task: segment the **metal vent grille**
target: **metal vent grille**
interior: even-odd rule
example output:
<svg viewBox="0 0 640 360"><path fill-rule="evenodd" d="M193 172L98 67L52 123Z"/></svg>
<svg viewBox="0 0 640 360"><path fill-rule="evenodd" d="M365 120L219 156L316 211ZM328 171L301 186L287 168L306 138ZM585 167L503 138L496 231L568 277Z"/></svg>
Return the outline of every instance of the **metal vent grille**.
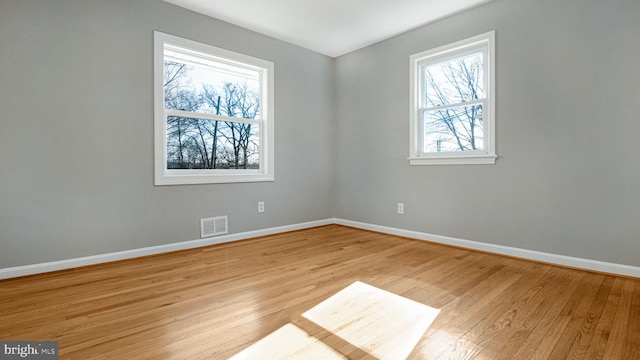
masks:
<svg viewBox="0 0 640 360"><path fill-rule="evenodd" d="M205 218L201 219L201 238L223 235L228 233L228 223L227 216L221 216L217 217Z"/></svg>

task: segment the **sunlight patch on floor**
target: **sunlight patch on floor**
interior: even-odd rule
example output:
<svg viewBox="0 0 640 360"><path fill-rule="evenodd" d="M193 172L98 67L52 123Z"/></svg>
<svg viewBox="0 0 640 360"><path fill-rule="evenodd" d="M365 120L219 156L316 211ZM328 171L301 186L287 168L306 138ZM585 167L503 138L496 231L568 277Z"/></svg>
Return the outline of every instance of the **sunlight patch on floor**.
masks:
<svg viewBox="0 0 640 360"><path fill-rule="evenodd" d="M373 358L398 360L407 358L438 314L439 310L361 282L357 281L304 313L298 326L289 323L233 357L234 360L245 359L345 359L344 355L324 343L323 339L333 343L337 340L348 343L350 347Z"/></svg>
<svg viewBox="0 0 640 360"><path fill-rule="evenodd" d="M380 359L405 359L411 352L438 314L439 310L360 282L356 282L306 312L303 316L366 352Z"/></svg>
<svg viewBox="0 0 640 360"><path fill-rule="evenodd" d="M263 338L248 348L229 359L232 360L259 359L298 359L302 360L307 359L311 360L320 359L332 360L337 359L348 359L316 338L294 325L289 323L272 333Z"/></svg>

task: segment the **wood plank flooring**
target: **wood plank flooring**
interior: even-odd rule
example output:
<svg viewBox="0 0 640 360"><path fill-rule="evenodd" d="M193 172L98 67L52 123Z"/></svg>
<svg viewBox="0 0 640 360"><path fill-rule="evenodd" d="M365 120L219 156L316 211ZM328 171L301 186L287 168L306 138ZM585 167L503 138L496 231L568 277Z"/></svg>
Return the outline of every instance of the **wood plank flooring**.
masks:
<svg viewBox="0 0 640 360"><path fill-rule="evenodd" d="M292 324L321 339L332 335L308 325L302 314L357 281L441 310L407 358L416 359L640 359L640 279L628 278L564 268L334 225L321 227L214 246L8 280L0 281L0 340L59 340L60 359L227 359L287 324ZM351 347L349 351L336 349L349 358L374 358L365 351Z"/></svg>

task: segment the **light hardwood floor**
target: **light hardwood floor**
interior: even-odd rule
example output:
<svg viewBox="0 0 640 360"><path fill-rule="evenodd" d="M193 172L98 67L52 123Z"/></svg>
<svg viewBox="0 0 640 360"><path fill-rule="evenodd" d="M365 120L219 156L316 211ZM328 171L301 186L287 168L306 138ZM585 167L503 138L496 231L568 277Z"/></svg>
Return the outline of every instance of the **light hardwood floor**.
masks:
<svg viewBox="0 0 640 360"><path fill-rule="evenodd" d="M59 340L60 359L227 359L287 324L292 324L328 343L349 358L374 358L366 351L332 338L331 334L305 320L302 314L357 281L370 285L439 310L438 315L408 356L412 359L640 359L640 280L564 268L334 225L232 243L45 274L0 281L0 340Z"/></svg>

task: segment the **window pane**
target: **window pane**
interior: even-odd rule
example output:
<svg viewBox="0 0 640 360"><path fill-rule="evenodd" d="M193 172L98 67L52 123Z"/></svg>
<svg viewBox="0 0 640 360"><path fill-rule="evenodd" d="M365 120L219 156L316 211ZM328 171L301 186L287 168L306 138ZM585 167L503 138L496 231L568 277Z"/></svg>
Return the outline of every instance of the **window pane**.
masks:
<svg viewBox="0 0 640 360"><path fill-rule="evenodd" d="M423 150L425 153L466 151L483 150L483 109L482 105L474 105L470 106L464 106L454 107L443 110L431 110L423 112L424 136L424 146Z"/></svg>
<svg viewBox="0 0 640 360"><path fill-rule="evenodd" d="M167 169L258 169L260 156L259 149L259 125L234 122L215 121L206 119L191 118L172 116L167 116Z"/></svg>
<svg viewBox="0 0 640 360"><path fill-rule="evenodd" d="M259 118L260 104L260 87L259 72L212 62L210 66L172 60L168 60L165 56L164 67L164 80L165 108L250 119Z"/></svg>
<svg viewBox="0 0 640 360"><path fill-rule="evenodd" d="M485 98L483 79L483 53L479 52L473 54L424 67L423 71L425 88L424 90L425 98L421 101L426 101L425 107L438 106L461 103L467 101L471 101Z"/></svg>

